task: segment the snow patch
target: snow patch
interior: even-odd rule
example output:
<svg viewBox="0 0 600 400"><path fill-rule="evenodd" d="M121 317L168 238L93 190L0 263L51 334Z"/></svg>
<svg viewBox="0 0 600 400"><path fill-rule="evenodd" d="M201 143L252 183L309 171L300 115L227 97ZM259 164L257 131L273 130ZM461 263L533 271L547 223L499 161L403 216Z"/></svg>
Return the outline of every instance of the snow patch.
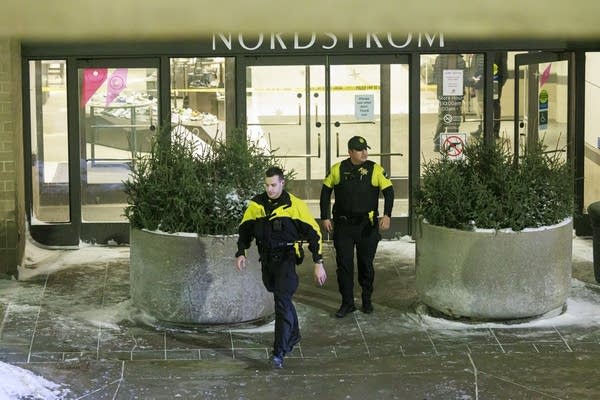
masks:
<svg viewBox="0 0 600 400"><path fill-rule="evenodd" d="M2 383L0 386L0 400L7 400L24 398L31 399L54 400L64 399L69 393L69 389L63 389L60 385L46 379L35 374L28 370L12 365L0 361L0 375L2 378Z"/></svg>

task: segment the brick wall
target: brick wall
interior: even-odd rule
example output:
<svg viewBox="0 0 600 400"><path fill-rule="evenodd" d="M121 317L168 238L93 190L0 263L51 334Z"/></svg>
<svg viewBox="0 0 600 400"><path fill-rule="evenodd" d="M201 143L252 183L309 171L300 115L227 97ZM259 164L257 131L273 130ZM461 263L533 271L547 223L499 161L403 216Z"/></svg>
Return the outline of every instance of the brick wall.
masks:
<svg viewBox="0 0 600 400"><path fill-rule="evenodd" d="M16 276L17 272L17 266L21 261L23 256L25 234L23 163L22 106L20 45L17 40L0 38L0 278Z"/></svg>

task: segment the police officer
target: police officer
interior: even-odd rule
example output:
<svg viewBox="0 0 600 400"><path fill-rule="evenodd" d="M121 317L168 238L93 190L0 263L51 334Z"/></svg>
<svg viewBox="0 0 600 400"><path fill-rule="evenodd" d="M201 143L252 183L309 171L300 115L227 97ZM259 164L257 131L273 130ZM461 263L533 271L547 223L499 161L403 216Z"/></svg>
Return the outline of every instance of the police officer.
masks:
<svg viewBox="0 0 600 400"><path fill-rule="evenodd" d="M349 158L332 166L322 185L320 204L322 224L325 231L332 232L336 254L338 287L343 300L339 309L335 314L339 319L356 310L353 291L354 277L354 250L356 247L358 277L358 281L362 289L362 312L367 313L373 312L371 297L373 290L374 273L373 262L380 236L379 230L387 230L390 225L394 196L392 184L381 166L367 159L369 146L363 137L355 136L348 141ZM380 190L384 197L384 209L382 218L378 218L378 202ZM333 224L330 215L330 200L332 191L335 191L335 202L333 208Z"/></svg>
<svg viewBox="0 0 600 400"><path fill-rule="evenodd" d="M302 252L301 241L306 239L314 261L314 279L319 285L323 285L327 277L322 260L320 229L305 203L298 198L284 190L284 173L279 167L270 167L265 174L265 192L256 196L250 200L239 227L238 250L236 254L236 266L241 272L246 266L245 250L250 247L252 239L255 238L260 256L263 282L267 290L273 293L275 306L275 326L273 352L271 359L272 365L277 368L282 368L284 356L289 353L301 338L296 311L291 299L298 286L298 277L294 266L302 262Z"/></svg>

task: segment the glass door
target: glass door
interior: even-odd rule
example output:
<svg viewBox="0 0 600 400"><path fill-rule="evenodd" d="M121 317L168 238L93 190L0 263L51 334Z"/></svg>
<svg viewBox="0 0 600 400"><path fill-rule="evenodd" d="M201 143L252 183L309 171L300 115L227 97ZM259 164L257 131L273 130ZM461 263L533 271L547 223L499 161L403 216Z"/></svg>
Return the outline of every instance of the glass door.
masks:
<svg viewBox="0 0 600 400"><path fill-rule="evenodd" d="M133 61L125 60L103 60L91 62L83 61L77 65L78 93L79 179L79 206L81 221L81 237L84 241L103 243L109 241L128 242L128 225L123 211L126 204L123 182L129 179L129 174L137 156L149 152L153 136L158 133L158 61L141 59Z"/></svg>
<svg viewBox="0 0 600 400"><path fill-rule="evenodd" d="M252 64L246 66L246 107L248 138L281 158L287 173L293 173L293 182L288 189L307 201L314 215L318 215L318 202L321 184L325 170L324 156L325 136L325 66L322 58L311 58L278 57L254 59L250 60Z"/></svg>
<svg viewBox="0 0 600 400"><path fill-rule="evenodd" d="M517 156L537 141L542 141L547 147L547 151L563 153L566 158L569 152L567 148L571 136L569 128L569 61L568 54L558 53L539 53L529 54L516 54L515 59L515 74L518 80L515 86L515 122L514 151Z"/></svg>
<svg viewBox="0 0 600 400"><path fill-rule="evenodd" d="M356 135L364 137L371 148L369 152L369 159L382 165L393 183L395 195L393 212L394 222L401 221L392 225L391 235L408 234L409 198L409 165L408 161L409 141L409 71L407 60L399 56L361 57L338 57L330 57L329 84L330 113L329 111L331 149L328 167L348 157L347 143L350 138ZM379 213L383 211L383 198L380 197Z"/></svg>
<svg viewBox="0 0 600 400"><path fill-rule="evenodd" d="M124 216L126 201L123 182L128 179L136 156L149 151L152 138L158 131L158 75L159 59L104 59L98 60L65 59L61 60L29 60L25 82L29 89L29 107L27 127L31 138L26 147L31 163L27 193L30 204L30 231L34 240L41 244L53 246L78 246L81 241L92 243L127 243L129 239L129 225Z"/></svg>
<svg viewBox="0 0 600 400"><path fill-rule="evenodd" d="M149 152L152 140L158 130L158 64L142 60L129 61L121 60L110 60L91 63L80 62L77 69L78 83L80 177L80 206L82 226L82 239L93 242L105 242L111 239L118 242L129 236L123 231L127 226L123 211L126 204L123 182L129 178L130 170L135 161L136 156Z"/></svg>
<svg viewBox="0 0 600 400"><path fill-rule="evenodd" d="M371 148L369 158L383 165L393 181L396 195L393 216L408 220L408 70L408 65L403 58L395 57L301 57L253 58L246 60L246 117L249 138L275 153L284 163L285 168L295 174L290 190L307 201L314 215L320 216L319 199L322 182L330 166L348 157L347 142L353 135L360 135L366 138Z"/></svg>

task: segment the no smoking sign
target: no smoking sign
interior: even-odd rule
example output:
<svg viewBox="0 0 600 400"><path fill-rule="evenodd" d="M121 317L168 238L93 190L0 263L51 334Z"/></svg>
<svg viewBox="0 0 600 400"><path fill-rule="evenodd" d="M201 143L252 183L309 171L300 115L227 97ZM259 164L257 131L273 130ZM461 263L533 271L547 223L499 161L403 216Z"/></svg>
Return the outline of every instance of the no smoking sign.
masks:
<svg viewBox="0 0 600 400"><path fill-rule="evenodd" d="M445 153L449 158L458 160L464 158L464 148L466 144L467 133L443 133L440 135L441 151Z"/></svg>

